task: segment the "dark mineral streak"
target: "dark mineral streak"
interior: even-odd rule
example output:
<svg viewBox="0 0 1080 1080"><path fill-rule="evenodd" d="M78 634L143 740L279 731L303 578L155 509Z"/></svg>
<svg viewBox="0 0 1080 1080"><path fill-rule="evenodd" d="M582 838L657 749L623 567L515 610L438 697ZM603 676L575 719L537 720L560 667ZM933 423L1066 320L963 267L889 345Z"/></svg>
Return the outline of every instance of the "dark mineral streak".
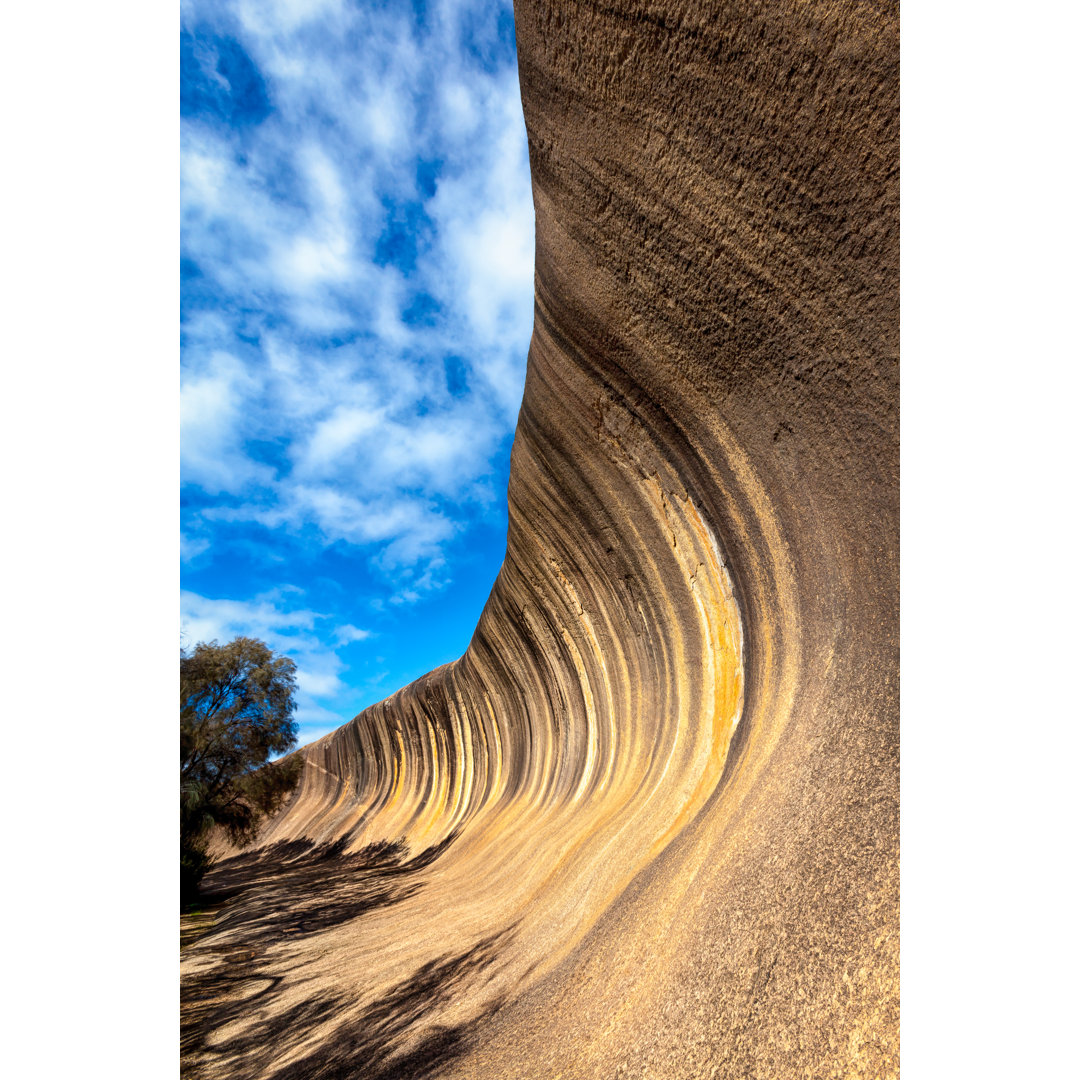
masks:
<svg viewBox="0 0 1080 1080"><path fill-rule="evenodd" d="M183 951L186 1073L219 1078L699 1078L889 1077L898 1075L898 334L898 14L895 4L792 2L517 2L515 23L536 210L536 317L508 492L510 524L506 559L467 652L308 748L301 790L252 851L221 866L208 884L233 897L214 932Z"/></svg>

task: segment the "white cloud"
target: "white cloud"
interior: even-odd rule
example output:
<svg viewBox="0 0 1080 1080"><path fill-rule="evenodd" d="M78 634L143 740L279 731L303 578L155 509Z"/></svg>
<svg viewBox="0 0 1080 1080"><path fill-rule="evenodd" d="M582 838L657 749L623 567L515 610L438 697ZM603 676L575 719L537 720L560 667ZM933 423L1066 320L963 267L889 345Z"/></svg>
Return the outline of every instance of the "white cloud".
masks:
<svg viewBox="0 0 1080 1080"><path fill-rule="evenodd" d="M316 524L328 544L341 540L361 546L379 544L381 549L375 563L391 576L396 576L399 570L423 562L434 567L442 563L441 544L453 536L459 527L427 502L411 497L396 494L366 501L327 485L292 484L280 488L276 502L271 507L248 503L239 507L216 507L205 511L203 516L210 521L255 522L271 529L285 528L297 532L308 524Z"/></svg>
<svg viewBox="0 0 1080 1080"><path fill-rule="evenodd" d="M248 636L257 638L276 648L310 643L311 639L297 633L313 630L316 619L323 618L318 613L304 609L283 610L276 603L282 596L281 589L248 601L209 598L184 590L181 594L182 628L192 643L216 641L222 644L238 636Z"/></svg>
<svg viewBox="0 0 1080 1080"><path fill-rule="evenodd" d="M256 381L237 358L225 352L214 351L203 366L186 372L182 382L180 396L181 468L184 481L197 484L211 494L240 491L247 484L269 481L270 471L246 455L243 446L246 423L246 402L257 390Z"/></svg>
<svg viewBox="0 0 1080 1080"><path fill-rule="evenodd" d="M519 406L524 374L523 355L531 333L533 313L533 209L526 140L517 99L508 86L492 85L485 88L486 130L476 149L483 163L441 183L427 206L440 231L441 243L438 253L437 289L444 302L455 307L469 337L479 348L474 364L511 422Z"/></svg>
<svg viewBox="0 0 1080 1080"><path fill-rule="evenodd" d="M224 156L214 152L208 147L197 144L182 151L181 157L184 181L182 189L182 205L185 209L207 213L215 211L223 205L227 193L226 188L228 165Z"/></svg>
<svg viewBox="0 0 1080 1080"><path fill-rule="evenodd" d="M274 35L287 34L320 17L324 18L339 15L342 7L341 0L257 0L243 0L237 6L238 12L246 28L257 34Z"/></svg>
<svg viewBox="0 0 1080 1080"><path fill-rule="evenodd" d="M371 631L358 628L350 624L345 624L336 628L334 632L334 638L339 644L343 645L366 640L372 636Z"/></svg>
<svg viewBox="0 0 1080 1080"><path fill-rule="evenodd" d="M188 120L182 128L183 254L199 267L204 292L185 319L182 440L183 479L210 496L231 496L189 513L187 551L213 551L213 529L221 523L247 521L304 535L363 547L396 586L398 602L408 602L445 583L445 547L493 497L492 463L516 422L532 318L532 201L516 72L508 57L495 67L481 65L463 45L467 26L483 50L493 45L498 8L449 0L431 5L426 29L414 25L411 9L390 10L329 0L184 0L184 24L236 37L264 78L272 111L256 125L241 129ZM389 227L399 228L416 253L385 262ZM465 377L451 396L441 362L450 352L460 358ZM406 314L425 293L439 304L426 321L409 321ZM418 180L421 164L437 171L434 194ZM265 464L267 448L279 448L275 467ZM208 79L221 82L207 58Z"/></svg>
<svg viewBox="0 0 1080 1080"><path fill-rule="evenodd" d="M180 540L180 553L181 561L187 563L193 561L196 557L209 549L210 541L204 537L196 538L182 532Z"/></svg>
<svg viewBox="0 0 1080 1080"><path fill-rule="evenodd" d="M472 134L480 120L479 110L475 100L467 85L460 82L452 82L442 86L439 93L443 129L451 137L460 138Z"/></svg>
<svg viewBox="0 0 1080 1080"><path fill-rule="evenodd" d="M316 144L308 143L297 156L297 163L305 174L308 199L305 215L298 220L298 232L280 237L271 263L276 286L284 292L305 294L321 286L347 282L359 273L353 262L353 240L348 200L335 167L324 150Z"/></svg>
<svg viewBox="0 0 1080 1080"><path fill-rule="evenodd" d="M338 462L343 454L354 448L363 437L375 434L380 427L384 414L383 410L375 410L352 406L340 406L332 411L329 416L317 422L311 435L302 451L302 456L297 466L297 472L304 474L318 474Z"/></svg>
<svg viewBox="0 0 1080 1080"><path fill-rule="evenodd" d="M329 734L341 726L348 718L338 716L329 709L308 707L304 708L298 707L294 715L299 727L298 746L306 746Z"/></svg>

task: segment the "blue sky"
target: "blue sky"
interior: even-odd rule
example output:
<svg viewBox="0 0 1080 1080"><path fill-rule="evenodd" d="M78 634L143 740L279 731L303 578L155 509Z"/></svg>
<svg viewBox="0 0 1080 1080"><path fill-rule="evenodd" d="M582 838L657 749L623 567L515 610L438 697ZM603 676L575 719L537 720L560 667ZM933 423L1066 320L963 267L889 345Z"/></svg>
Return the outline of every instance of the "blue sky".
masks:
<svg viewBox="0 0 1080 1080"><path fill-rule="evenodd" d="M463 653L504 555L506 524L505 489L532 321L533 215L510 3L471 2L359 4L335 0L196 0L182 4L181 63L181 622L185 643L251 634L297 660L300 742L315 739L418 676Z"/></svg>

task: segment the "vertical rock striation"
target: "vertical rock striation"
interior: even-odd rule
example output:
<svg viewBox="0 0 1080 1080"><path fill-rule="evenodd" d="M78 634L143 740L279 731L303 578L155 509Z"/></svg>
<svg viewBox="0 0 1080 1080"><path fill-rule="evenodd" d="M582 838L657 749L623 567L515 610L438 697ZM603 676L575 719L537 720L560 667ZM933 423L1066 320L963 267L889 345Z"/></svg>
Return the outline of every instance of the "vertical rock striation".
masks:
<svg viewBox="0 0 1080 1080"><path fill-rule="evenodd" d="M898 16L893 3L516 2L519 63L537 219L535 326L511 468L507 556L467 652L308 748L301 790L259 841L297 873L312 844L347 860L376 901L327 919L332 873L291 932L264 933L244 982L220 993L247 1006L210 1012L185 1059L192 1076L699 1077L884 1076L897 1074L898 770ZM223 951L251 943L261 915L253 909L184 953L185 986L211 986ZM403 840L409 859L372 860Z"/></svg>

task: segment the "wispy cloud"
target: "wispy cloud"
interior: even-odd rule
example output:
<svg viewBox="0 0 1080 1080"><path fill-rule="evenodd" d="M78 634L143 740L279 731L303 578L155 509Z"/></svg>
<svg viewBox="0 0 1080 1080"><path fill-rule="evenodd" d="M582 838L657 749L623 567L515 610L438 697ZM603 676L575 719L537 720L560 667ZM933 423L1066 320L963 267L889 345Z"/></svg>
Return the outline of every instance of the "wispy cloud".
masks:
<svg viewBox="0 0 1080 1080"><path fill-rule="evenodd" d="M507 8L436 3L422 26L407 12L318 4L184 4L188 92L183 137L185 296L183 480L212 494L227 492L243 498L229 513L263 523L313 524L324 542L344 541L397 552L385 564L436 559L440 543L458 533L473 501L490 499L491 461L513 429L531 320L532 210ZM273 468L265 458L268 443L282 451Z"/></svg>
<svg viewBox="0 0 1080 1080"><path fill-rule="evenodd" d="M182 456L184 559L211 579L227 536L267 547L267 563L282 538L288 538L296 573L331 574L323 563L339 550L356 552L386 587L369 607L389 612L437 595L454 577L453 553L498 505L521 391L532 316L532 205L509 3L435 0L423 9L295 0L182 0ZM345 641L320 615L268 598L266 577L246 575L234 560L216 578L235 601L187 595L187 618L199 631L241 624L307 652L308 696L341 678L334 658L317 668L318 648L332 658Z"/></svg>
<svg viewBox="0 0 1080 1080"><path fill-rule="evenodd" d="M368 640L371 636L371 631L367 630L363 630L349 624L345 624L336 628L334 632L334 639L340 644L348 644L352 642Z"/></svg>

